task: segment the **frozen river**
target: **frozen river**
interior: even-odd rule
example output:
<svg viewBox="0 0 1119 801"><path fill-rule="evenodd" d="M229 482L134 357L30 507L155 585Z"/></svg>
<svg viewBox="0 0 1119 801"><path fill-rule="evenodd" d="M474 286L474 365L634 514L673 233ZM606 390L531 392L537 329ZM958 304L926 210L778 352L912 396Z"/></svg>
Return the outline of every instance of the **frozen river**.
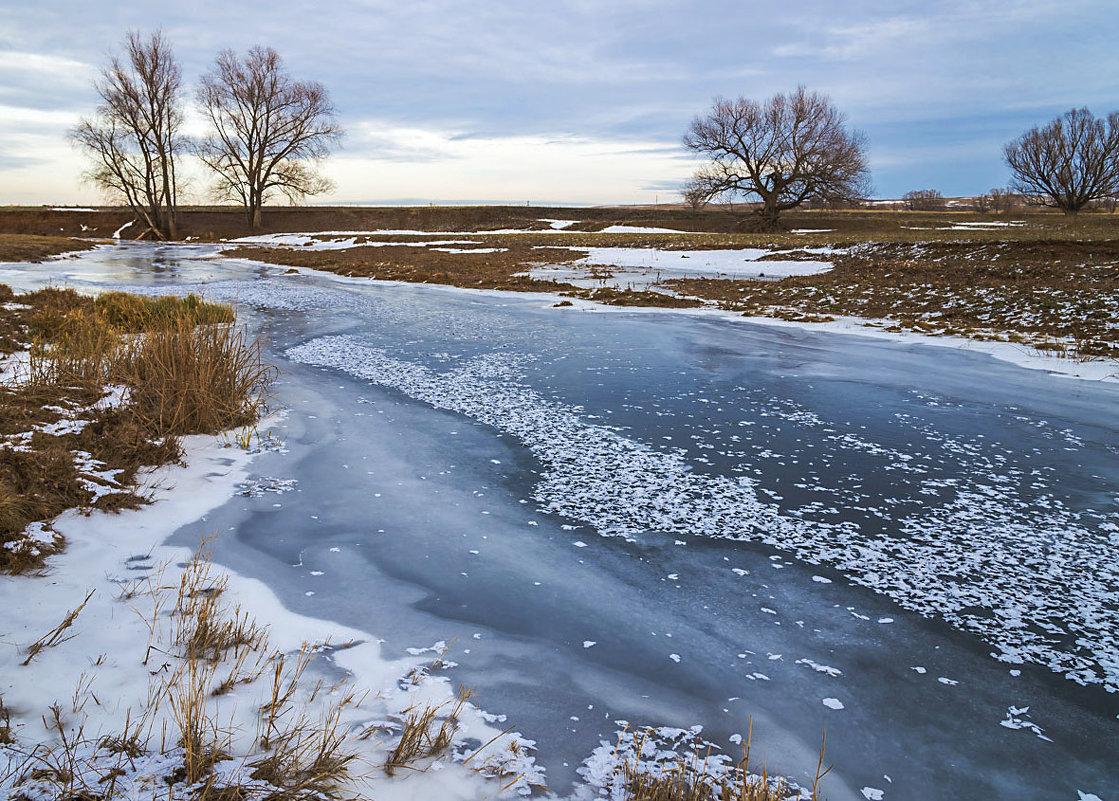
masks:
<svg viewBox="0 0 1119 801"><path fill-rule="evenodd" d="M475 689L478 703L536 742L553 791L569 792L585 759L623 725L701 727L705 737L733 753L753 716L755 752L772 770L805 779L826 728L829 799L1078 798L1078 790L1112 800L1119 784L1119 385L1062 378L961 350L679 313L562 309L545 297L354 281L211 258L213 247L130 246L103 249L71 260L0 271L0 281L25 289L51 282L96 287L153 287L237 302L270 339L270 356L281 369L274 400L288 411L278 430L287 451L262 454L253 465L262 486L289 490L238 497L179 535L184 544L217 530L216 560L269 583L292 609L369 630L392 654L446 640L452 679Z"/></svg>

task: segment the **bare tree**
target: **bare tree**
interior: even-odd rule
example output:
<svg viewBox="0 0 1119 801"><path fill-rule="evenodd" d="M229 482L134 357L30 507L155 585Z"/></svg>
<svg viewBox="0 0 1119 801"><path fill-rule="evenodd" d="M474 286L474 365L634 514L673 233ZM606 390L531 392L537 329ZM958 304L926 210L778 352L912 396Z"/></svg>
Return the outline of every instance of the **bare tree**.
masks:
<svg viewBox="0 0 1119 801"><path fill-rule="evenodd" d="M723 194L760 200L759 227L776 228L779 214L811 200L827 201L860 199L870 193L863 135L846 129L845 118L824 95L801 88L790 94L779 94L762 103L747 99L717 100L706 117L696 117L684 138L685 147L710 158L710 162L698 170L691 184L708 199Z"/></svg>
<svg viewBox="0 0 1119 801"><path fill-rule="evenodd" d="M1032 196L1042 205L1058 208L1068 214L1075 214L1093 200L1119 192L1119 112L1110 113L1106 121L1098 119L1086 108L1070 110L1042 128L1036 127L1004 146L1004 156L1015 177L1011 188L1028 196Z"/></svg>
<svg viewBox="0 0 1119 801"><path fill-rule="evenodd" d="M232 50L219 53L213 69L202 77L197 97L212 126L211 133L197 145L198 156L217 173L217 195L243 203L251 228L260 228L262 205L277 192L286 196L293 202L330 190L334 185L315 171L315 163L326 156L342 134L327 91L319 82L294 81L281 62L281 58L272 48L252 47L242 61Z"/></svg>
<svg viewBox="0 0 1119 801"><path fill-rule="evenodd" d="M1015 202L1015 194L1008 189L996 187L991 189L988 194L990 201L990 207L996 214L1000 214L1012 208Z"/></svg>
<svg viewBox="0 0 1119 801"><path fill-rule="evenodd" d="M985 214L992 210L993 205L990 193L977 196L974 198L973 202L974 210L982 214Z"/></svg>
<svg viewBox="0 0 1119 801"><path fill-rule="evenodd" d="M700 210L707 204L710 199L704 187L698 184L693 180L688 180L683 186L681 190L681 195L685 203L691 210L696 211Z"/></svg>
<svg viewBox="0 0 1119 801"><path fill-rule="evenodd" d="M126 56L124 60L114 55L94 85L102 100L93 118L83 118L69 137L92 156L95 165L85 174L87 178L110 193L118 195L147 226L141 237L149 233L160 239L177 238L177 190L175 158L185 145L179 132L184 118L181 105L181 71L167 40L158 31L145 40L137 31L130 31L125 38Z"/></svg>
<svg viewBox="0 0 1119 801"><path fill-rule="evenodd" d="M946 202L940 191L933 189L907 191L902 197L903 202L908 210L915 211L932 211L943 210L946 206Z"/></svg>

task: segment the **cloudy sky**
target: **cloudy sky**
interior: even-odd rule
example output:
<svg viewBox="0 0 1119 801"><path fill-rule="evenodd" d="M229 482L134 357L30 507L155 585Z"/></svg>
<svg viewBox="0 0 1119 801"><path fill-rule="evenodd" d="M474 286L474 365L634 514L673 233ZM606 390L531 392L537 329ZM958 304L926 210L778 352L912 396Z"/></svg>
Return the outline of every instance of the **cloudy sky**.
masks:
<svg viewBox="0 0 1119 801"><path fill-rule="evenodd" d="M98 103L91 82L128 29L165 31L192 86L220 50L263 44L280 51L294 77L320 80L330 91L348 135L324 169L338 184L330 202L509 202L628 203L669 201L696 165L679 141L692 118L707 109L716 96L762 98L803 85L829 94L853 126L866 133L876 197L895 197L912 188L936 188L946 196L978 193L1008 181L1000 146L1026 129L1077 105L1101 114L1119 109L1119 9L1114 0L882 1L636 0L332 0L197 0L183 4L77 0L0 0L0 204L99 203L98 191L80 183L83 158L68 145L65 132ZM193 199L205 200L205 175L197 175Z"/></svg>

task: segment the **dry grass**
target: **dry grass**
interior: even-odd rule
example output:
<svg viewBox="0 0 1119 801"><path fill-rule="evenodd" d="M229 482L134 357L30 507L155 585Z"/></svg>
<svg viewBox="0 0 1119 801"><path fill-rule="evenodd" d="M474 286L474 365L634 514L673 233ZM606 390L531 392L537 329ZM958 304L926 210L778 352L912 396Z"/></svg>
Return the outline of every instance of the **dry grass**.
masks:
<svg viewBox="0 0 1119 801"><path fill-rule="evenodd" d="M443 754L452 743L462 709L472 694L470 688L460 687L455 701L433 706L426 703L423 707L408 710L403 720L403 728L400 738L385 762L384 771L391 777L400 768L413 769L416 762ZM450 712L440 715L449 706Z"/></svg>
<svg viewBox="0 0 1119 801"><path fill-rule="evenodd" d="M214 434L254 422L259 416L265 393L275 371L262 360L262 341L249 339L243 330L230 323L201 325L183 322L175 326L151 331L142 338L132 340L121 352L110 375L112 381L131 387L130 406L145 429L158 436L198 433Z"/></svg>
<svg viewBox="0 0 1119 801"><path fill-rule="evenodd" d="M1022 342L1045 348L1069 348L1082 357L1119 357L1119 242L1085 242L1054 240L1010 243L925 243L918 245L870 245L834 258L834 269L826 273L767 282L700 279L665 281L672 289L748 315L812 321L847 316L888 320L894 329Z"/></svg>
<svg viewBox="0 0 1119 801"><path fill-rule="evenodd" d="M128 710L121 731L87 737L80 713L85 701L74 703L74 719L66 719L59 704L52 705L45 720L54 742L22 750L7 727L7 712L0 703L0 742L6 743L10 754L23 755L1 780L13 799L105 800L125 797L125 776L151 769L137 766L143 758L160 755L165 797L198 801L320 801L337 797L354 758L341 727L341 711L357 702L352 691L331 687L317 716L306 712L320 686L307 690L304 673L316 648L306 644L291 666L284 655L271 652L266 631L235 606L221 602L227 579L214 571L208 554L201 548L186 566L177 587L150 580L144 593L134 592L130 597L148 596L153 604L153 640L166 665L152 672L147 701L140 710ZM274 669L270 700L261 709L261 736L249 742L247 751L242 730L219 715L216 697L222 672L235 674L249 662L253 675L237 677L236 683L252 684L268 664ZM172 625L165 634L160 628L163 608L169 608ZM57 639L68 626L64 623L42 641ZM236 759L236 770L218 771L218 765ZM76 697L83 692L80 678Z"/></svg>
<svg viewBox="0 0 1119 801"><path fill-rule="evenodd" d="M536 248L520 239L500 245L506 250L495 253L450 253L424 248L395 245L380 247L358 247L340 250L299 250L258 247L240 247L227 252L229 256L289 266L329 270L344 275L423 283L432 283L465 287L519 291L543 291L575 288L567 284L536 281L526 276L515 275L535 263L561 263L574 260L584 254L559 248Z"/></svg>
<svg viewBox="0 0 1119 801"><path fill-rule="evenodd" d="M44 649L57 646L71 639L74 635L66 635L67 631L71 628L80 613L85 607L94 594L95 590L90 590L84 600L75 609L68 611L60 623L26 648L27 655L21 666L27 666L38 653Z"/></svg>
<svg viewBox="0 0 1119 801"><path fill-rule="evenodd" d="M41 262L50 257L73 251L79 251L92 248L94 244L62 236L47 236L0 233L0 262Z"/></svg>
<svg viewBox="0 0 1119 801"><path fill-rule="evenodd" d="M740 761L727 769L721 760L712 760L709 747L706 753L694 753L666 765L659 762L646 763L637 757L621 765L623 796L627 801L788 801L793 798L823 801L820 786L822 780L832 769L824 766L825 735L822 741L816 772L808 796L801 792L801 788L782 777L771 777L764 764L760 773L750 772L750 754L752 738L752 719ZM647 754L646 741L651 733L647 731L636 743L636 754Z"/></svg>
<svg viewBox="0 0 1119 801"><path fill-rule="evenodd" d="M28 351L28 367L23 379L0 386L0 571L16 573L38 570L46 556L62 547L61 537L49 542L27 540L25 533L31 522L46 522L69 508L96 508L109 511L132 508L145 501L139 485L141 468L178 460L180 434L215 433L256 421L273 369L261 361L261 342L252 340L234 325L232 308L187 298L145 298L116 292L92 299L68 289L49 288L18 297L0 286L0 346L0 352ZM99 478L77 468L74 455L79 453L113 479ZM117 387L117 401L105 404L106 384Z"/></svg>

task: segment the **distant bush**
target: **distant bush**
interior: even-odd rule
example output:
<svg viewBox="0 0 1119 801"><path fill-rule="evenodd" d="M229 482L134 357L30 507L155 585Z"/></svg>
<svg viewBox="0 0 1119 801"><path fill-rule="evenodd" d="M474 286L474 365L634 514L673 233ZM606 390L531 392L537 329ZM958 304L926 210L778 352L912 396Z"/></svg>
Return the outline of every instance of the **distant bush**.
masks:
<svg viewBox="0 0 1119 801"><path fill-rule="evenodd" d="M902 199L907 209L913 211L937 211L945 209L947 203L939 190L929 189L910 191L904 194Z"/></svg>

